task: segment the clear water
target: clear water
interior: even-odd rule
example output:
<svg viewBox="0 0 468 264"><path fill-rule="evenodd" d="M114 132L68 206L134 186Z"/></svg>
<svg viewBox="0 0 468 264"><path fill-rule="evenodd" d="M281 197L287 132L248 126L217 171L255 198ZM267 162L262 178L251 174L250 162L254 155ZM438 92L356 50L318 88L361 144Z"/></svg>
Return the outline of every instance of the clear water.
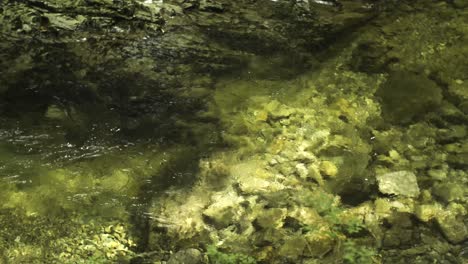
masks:
<svg viewBox="0 0 468 264"><path fill-rule="evenodd" d="M0 120L0 263L149 263L168 260L175 252L189 248L201 249L212 263L251 263L235 254L254 258L261 263L317 263L380 263L414 260L418 263L462 263L467 260L466 238L468 199L467 65L465 59L468 54L466 11L440 8L454 13L434 18L430 10L413 13L402 11L400 20L384 16L374 25L368 25L340 39L326 50L317 51L313 67L306 66L283 53L269 57L253 56L249 65L235 73L210 76L211 85L207 99L197 112L167 111L174 102L160 103L160 114L168 116L130 130L132 120L122 120L114 111L81 123L80 115L59 107L12 117L4 115ZM397 171L412 172L417 178L418 194L414 197L401 195L403 188L385 193L377 176ZM224 210L210 215L209 207L227 205ZM437 19L449 21L436 26ZM382 53L380 45L391 48ZM452 230L461 230L461 238Z"/></svg>

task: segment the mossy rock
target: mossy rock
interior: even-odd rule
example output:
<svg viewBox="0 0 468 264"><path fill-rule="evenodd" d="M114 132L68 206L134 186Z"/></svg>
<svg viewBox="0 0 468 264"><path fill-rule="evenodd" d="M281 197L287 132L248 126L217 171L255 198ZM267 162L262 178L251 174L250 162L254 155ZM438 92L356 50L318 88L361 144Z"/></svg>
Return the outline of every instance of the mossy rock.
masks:
<svg viewBox="0 0 468 264"><path fill-rule="evenodd" d="M388 121L395 124L408 124L423 117L427 113L434 109L442 102L442 90L435 82L421 75L403 71L391 73L387 80L378 90L376 94L381 99L383 116Z"/></svg>

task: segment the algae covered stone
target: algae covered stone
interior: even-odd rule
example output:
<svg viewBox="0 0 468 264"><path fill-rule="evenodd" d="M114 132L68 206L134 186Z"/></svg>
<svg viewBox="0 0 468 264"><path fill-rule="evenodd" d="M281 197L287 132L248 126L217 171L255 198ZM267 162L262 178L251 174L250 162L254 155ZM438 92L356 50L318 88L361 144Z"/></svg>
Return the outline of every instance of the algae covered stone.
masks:
<svg viewBox="0 0 468 264"><path fill-rule="evenodd" d="M435 218L442 232L447 239L451 242L456 244L468 239L468 230L467 226L463 222L462 217L458 217L451 213L442 214Z"/></svg>
<svg viewBox="0 0 468 264"><path fill-rule="evenodd" d="M338 171L337 167L336 166L333 162L327 161L323 161L320 165L320 171L325 175L329 177L334 177L337 175Z"/></svg>
<svg viewBox="0 0 468 264"><path fill-rule="evenodd" d="M459 183L455 183L451 182L445 183L439 183L435 184L433 188L433 192L434 194L445 202L449 202L461 199L464 197L464 190L463 186Z"/></svg>
<svg viewBox="0 0 468 264"><path fill-rule="evenodd" d="M417 206L416 207L414 213L415 215L420 221L427 222L439 215L443 210L442 206L439 204L421 204Z"/></svg>
<svg viewBox="0 0 468 264"><path fill-rule="evenodd" d="M404 196L411 197L417 197L420 192L416 177L414 173L407 171L396 171L398 172L384 173L386 174L377 175L377 179L380 192L387 194L391 194Z"/></svg>
<svg viewBox="0 0 468 264"><path fill-rule="evenodd" d="M260 213L256 220L258 225L263 228L281 228L287 215L287 210L283 208L272 208L264 211Z"/></svg>
<svg viewBox="0 0 468 264"><path fill-rule="evenodd" d="M387 80L379 89L376 95L380 97L382 101L383 117L393 123L400 124L407 124L417 118L419 118L435 108L432 107L440 105L442 98L442 90L436 83L421 75L405 72L395 72L390 74L389 78Z"/></svg>
<svg viewBox="0 0 468 264"><path fill-rule="evenodd" d="M167 263L170 264L177 264L181 263L188 264L198 264L203 263L202 260L203 260L201 252L198 250L193 248L189 248L189 249L180 250L170 257L170 258Z"/></svg>
<svg viewBox="0 0 468 264"><path fill-rule="evenodd" d="M208 220L208 222L219 228L224 228L235 222L238 216L241 212L240 205L244 200L243 198L238 196L233 192L227 193L220 193L212 198L217 200L212 204L203 212L203 216Z"/></svg>

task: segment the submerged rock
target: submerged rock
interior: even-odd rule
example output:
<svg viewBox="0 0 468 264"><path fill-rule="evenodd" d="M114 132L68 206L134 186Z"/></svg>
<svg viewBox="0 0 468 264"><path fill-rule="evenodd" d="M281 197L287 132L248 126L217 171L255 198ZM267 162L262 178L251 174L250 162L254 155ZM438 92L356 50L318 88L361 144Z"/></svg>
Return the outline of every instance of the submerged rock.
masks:
<svg viewBox="0 0 468 264"><path fill-rule="evenodd" d="M457 217L450 213L445 213L435 218L442 232L447 239L451 242L456 244L465 241L468 237L468 228L464 223L461 217Z"/></svg>
<svg viewBox="0 0 468 264"><path fill-rule="evenodd" d="M169 260L168 259L167 264L199 264L203 263L203 258L201 253L199 250L191 248L192 249L187 249L178 251L178 252L171 256Z"/></svg>
<svg viewBox="0 0 468 264"><path fill-rule="evenodd" d="M450 202L456 200L462 199L464 196L465 191L464 190L462 183L446 182L442 183L438 183L434 185L433 189L433 193L440 198L445 202Z"/></svg>
<svg viewBox="0 0 468 264"><path fill-rule="evenodd" d="M398 172L384 173L386 174L377 175L377 179L380 192L387 194L391 194L404 196L411 197L416 197L419 195L420 191L417 183L417 179L415 174L411 172L407 171L396 171Z"/></svg>
<svg viewBox="0 0 468 264"><path fill-rule="evenodd" d="M376 94L382 101L382 108L384 118L393 123L398 124L407 124L416 119L420 119L427 113L431 111L442 102L442 90L436 83L423 76L407 72L395 72L390 74L387 80L379 89Z"/></svg>
<svg viewBox="0 0 468 264"><path fill-rule="evenodd" d="M338 169L334 163L330 161L322 161L320 165L320 171L326 176L330 177L334 177L337 175L338 171Z"/></svg>
<svg viewBox="0 0 468 264"><path fill-rule="evenodd" d="M1 81L0 96L9 98L5 102L5 108L18 112L24 111L28 105L47 104L55 97L67 100L71 105L95 104L104 105L126 116L157 119L161 111L161 105L168 106L182 97L189 99L174 109L180 110L195 104L193 89L202 88L193 80L200 75L208 76L222 72L242 71L249 63L253 54L268 57L279 52L291 54L279 62L284 68L293 69L291 73L305 70L302 66L310 63L311 51L342 30L373 15L374 11L363 9L355 5L344 6L342 11L353 15L355 22L348 21L347 17L337 14L333 7L313 8L301 1L280 0L276 1L231 1L227 0L159 1L128 0L118 1L97 0L85 1L29 0L25 1L0 0L0 55ZM278 117L291 115L287 109L280 109ZM276 73L278 67L271 67Z"/></svg>
<svg viewBox="0 0 468 264"><path fill-rule="evenodd" d="M265 228L280 228L283 226L285 218L286 218L287 210L283 208L272 208L270 209L264 210L263 212L259 212L259 214L256 220L257 223L260 227Z"/></svg>
<svg viewBox="0 0 468 264"><path fill-rule="evenodd" d="M207 218L208 222L219 228L223 228L228 226L234 223L239 215L242 211L240 205L244 200L242 197L237 196L234 192L229 192L231 193L222 194L222 196L216 198L216 202L210 205L207 209L203 211L203 215Z"/></svg>

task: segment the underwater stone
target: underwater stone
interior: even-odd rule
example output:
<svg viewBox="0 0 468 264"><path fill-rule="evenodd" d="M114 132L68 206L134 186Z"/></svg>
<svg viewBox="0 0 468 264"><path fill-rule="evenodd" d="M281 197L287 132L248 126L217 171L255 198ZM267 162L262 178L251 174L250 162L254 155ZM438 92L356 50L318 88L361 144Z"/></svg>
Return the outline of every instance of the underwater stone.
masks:
<svg viewBox="0 0 468 264"><path fill-rule="evenodd" d="M201 253L199 250L191 248L192 249L187 249L181 250L176 253L170 257L170 258L167 262L167 264L182 264L180 263L187 264L198 264L202 263L203 258Z"/></svg>
<svg viewBox="0 0 468 264"><path fill-rule="evenodd" d="M335 245L335 241L333 237L329 235L324 235L323 233L319 232L310 232L305 235L305 238L307 242L307 246L306 249L303 254L307 256L313 257L317 257L321 258L331 251L334 247Z"/></svg>
<svg viewBox="0 0 468 264"><path fill-rule="evenodd" d="M225 9L224 8L221 2L220 4L219 1L209 0L201 0L199 5L199 9L203 11L221 12Z"/></svg>
<svg viewBox="0 0 468 264"><path fill-rule="evenodd" d="M458 218L450 212L436 217L436 220L442 232L447 239L451 242L456 244L462 242L468 238L468 230L462 219Z"/></svg>
<svg viewBox="0 0 468 264"><path fill-rule="evenodd" d="M234 222L237 215L240 213L239 209L240 203L245 200L232 192L230 192L223 195L217 196L218 200L214 203L209 206L204 212L203 210L203 215L214 225L219 228L223 228L228 226Z"/></svg>
<svg viewBox="0 0 468 264"><path fill-rule="evenodd" d="M278 186L266 180L252 177L248 178L244 178L239 181L238 180L240 190L244 193L247 194L256 194L264 192L272 191L276 189L280 189L284 188L278 184Z"/></svg>
<svg viewBox="0 0 468 264"><path fill-rule="evenodd" d="M49 23L57 28L67 30L74 30L78 28L81 24L85 22L86 18L85 17L80 15L75 19L62 14L57 14L49 13L44 15L48 19Z"/></svg>
<svg viewBox="0 0 468 264"><path fill-rule="evenodd" d="M324 221L321 217L317 212L317 211L311 208L307 207L294 207L293 209L289 209L288 212L288 217L294 218L302 224L312 226L312 225L316 225L323 222Z"/></svg>
<svg viewBox="0 0 468 264"><path fill-rule="evenodd" d="M393 172L380 175L377 175L377 179L380 192L387 194L392 194L405 196L410 197L417 197L420 191L418 186L416 176L414 173L407 171L396 171L398 172Z"/></svg>
<svg viewBox="0 0 468 264"><path fill-rule="evenodd" d="M315 164L311 164L308 168L308 172L309 178L310 178L316 181L319 185L323 185L324 183L324 181L322 175L321 175L319 167Z"/></svg>
<svg viewBox="0 0 468 264"><path fill-rule="evenodd" d="M270 117L274 119L281 119L290 117L295 111L293 109L289 109L284 106L277 110L279 111L275 111L270 113ZM286 123L285 123L284 125L290 125ZM283 123L286 121L282 121Z"/></svg>
<svg viewBox="0 0 468 264"><path fill-rule="evenodd" d="M381 85L376 94L382 101L382 110L384 118L393 123L398 124L407 124L417 118L420 118L432 110L442 102L442 90L436 83L423 76L406 72L393 72L389 77L385 83Z"/></svg>
<svg viewBox="0 0 468 264"><path fill-rule="evenodd" d="M51 119L60 120L64 120L68 119L68 117L66 111L62 109L55 105L50 105L47 109L46 114L45 112L45 117Z"/></svg>
<svg viewBox="0 0 468 264"><path fill-rule="evenodd" d="M291 163L289 162L287 163L283 163L278 166L279 171L284 175L287 176L292 174L293 172L294 174L295 169Z"/></svg>
<svg viewBox="0 0 468 264"><path fill-rule="evenodd" d="M416 217L420 220L424 222L428 222L429 221L438 215L442 212L442 207L438 204L421 204L416 206L414 213Z"/></svg>
<svg viewBox="0 0 468 264"><path fill-rule="evenodd" d="M438 183L434 185L433 189L433 193L437 196L441 198L444 202L450 202L455 200L462 199L464 196L464 188L462 187L462 183L450 183L444 182L446 183Z"/></svg>
<svg viewBox="0 0 468 264"><path fill-rule="evenodd" d="M441 181L447 178L447 172L445 170L437 169L432 169L428 171L428 174L432 179Z"/></svg>
<svg viewBox="0 0 468 264"><path fill-rule="evenodd" d="M308 163L312 162L316 160L316 158L312 153L305 151L298 150L298 151L294 157L294 160L301 161L301 162Z"/></svg>
<svg viewBox="0 0 468 264"><path fill-rule="evenodd" d="M296 167L296 171L299 176L303 179L307 178L307 177L309 173L308 169L306 168L305 164L301 163L300 163L295 166Z"/></svg>
<svg viewBox="0 0 468 264"><path fill-rule="evenodd" d="M326 129L322 130L320 130L313 133L310 137L309 142L308 140L309 146L305 150L313 151L328 143L328 139L330 135L330 130Z"/></svg>
<svg viewBox="0 0 468 264"><path fill-rule="evenodd" d="M393 227L387 231L384 236L383 241L383 245L386 247L395 247L405 245L409 245L413 239L411 229L402 228L398 227Z"/></svg>
<svg viewBox="0 0 468 264"><path fill-rule="evenodd" d="M287 214L287 210L283 208L272 208L259 212L259 216L257 217L256 222L259 226L266 229L269 228L281 228L283 225Z"/></svg>
<svg viewBox="0 0 468 264"><path fill-rule="evenodd" d="M337 175L338 171L338 170L335 164L329 161L322 161L320 165L320 171L325 175L330 177L334 177Z"/></svg>
<svg viewBox="0 0 468 264"><path fill-rule="evenodd" d="M286 239L285 243L280 247L279 253L280 255L288 258L295 259L302 255L303 252L307 242L304 237L300 236L295 236L290 238Z"/></svg>
<svg viewBox="0 0 468 264"><path fill-rule="evenodd" d="M383 217L388 216L390 215L392 211L392 207L391 203L387 199L379 198L377 199L376 199L374 203L375 209L375 213L379 216Z"/></svg>

